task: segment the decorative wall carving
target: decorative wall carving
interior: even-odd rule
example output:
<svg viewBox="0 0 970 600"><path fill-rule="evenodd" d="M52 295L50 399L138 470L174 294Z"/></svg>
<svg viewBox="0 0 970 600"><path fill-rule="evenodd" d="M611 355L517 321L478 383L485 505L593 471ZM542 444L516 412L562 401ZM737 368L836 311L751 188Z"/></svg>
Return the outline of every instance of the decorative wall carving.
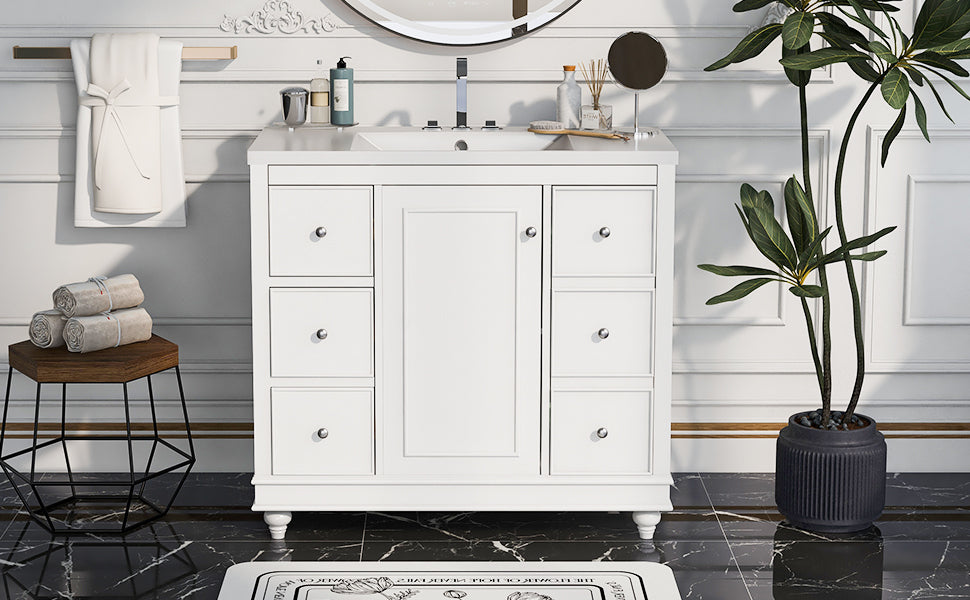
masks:
<svg viewBox="0 0 970 600"><path fill-rule="evenodd" d="M222 31L238 34L248 34L255 33L270 34L274 33L291 34L302 32L307 33L333 32L339 26L332 13L322 17L308 18L300 11L293 8L288 0L267 0L261 8L244 17L232 17L226 14L220 26Z"/></svg>
<svg viewBox="0 0 970 600"><path fill-rule="evenodd" d="M795 10L781 2L774 2L768 9L761 23L761 27L774 23L783 23L785 19Z"/></svg>

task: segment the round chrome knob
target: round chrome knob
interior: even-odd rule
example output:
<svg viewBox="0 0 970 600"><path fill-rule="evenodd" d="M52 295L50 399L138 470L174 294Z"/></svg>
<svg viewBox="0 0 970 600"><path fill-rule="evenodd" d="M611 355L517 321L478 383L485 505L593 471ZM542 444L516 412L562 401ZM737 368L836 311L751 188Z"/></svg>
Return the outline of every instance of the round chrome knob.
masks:
<svg viewBox="0 0 970 600"><path fill-rule="evenodd" d="M328 429L324 428L320 428L317 432L317 436L322 439L324 439L328 437L329 433Z"/></svg>
<svg viewBox="0 0 970 600"><path fill-rule="evenodd" d="M601 439L606 438L608 435L608 430L606 427L602 427L598 429L597 428L596 433L597 437Z"/></svg>
<svg viewBox="0 0 970 600"><path fill-rule="evenodd" d="M607 227L604 226L599 229L599 235L603 238L608 238L611 234L611 230Z"/></svg>
<svg viewBox="0 0 970 600"><path fill-rule="evenodd" d="M327 339L328 335L328 333L326 329L318 329L315 335L319 340L323 340Z"/></svg>
<svg viewBox="0 0 970 600"><path fill-rule="evenodd" d="M530 238L534 238L537 234L537 229L534 227L529 226L525 231L526 236Z"/></svg>
<svg viewBox="0 0 970 600"><path fill-rule="evenodd" d="M602 339L606 339L609 337L610 333L608 329L606 328L600 328L597 333L598 337Z"/></svg>
<svg viewBox="0 0 970 600"><path fill-rule="evenodd" d="M327 235L327 231L325 227L321 226L316 228L314 232L317 238L322 238L326 236Z"/></svg>

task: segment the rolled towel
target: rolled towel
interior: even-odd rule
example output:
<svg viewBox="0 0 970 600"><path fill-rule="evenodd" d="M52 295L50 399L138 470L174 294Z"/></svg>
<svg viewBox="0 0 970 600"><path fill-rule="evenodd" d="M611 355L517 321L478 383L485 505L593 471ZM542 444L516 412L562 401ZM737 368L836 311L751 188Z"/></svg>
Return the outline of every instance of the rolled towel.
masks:
<svg viewBox="0 0 970 600"><path fill-rule="evenodd" d="M54 307L68 317L76 317L96 315L114 310L136 307L144 301L144 294L136 277L130 273L107 278L94 277L85 282L78 282L59 287L53 293Z"/></svg>
<svg viewBox="0 0 970 600"><path fill-rule="evenodd" d="M29 329L29 336L32 343L41 348L53 348L63 346L65 343L63 333L67 318L58 309L51 309L35 313L32 318Z"/></svg>
<svg viewBox="0 0 970 600"><path fill-rule="evenodd" d="M64 328L63 336L69 351L82 353L96 351L151 339L152 331L152 319L144 308L130 308L100 315L70 318Z"/></svg>

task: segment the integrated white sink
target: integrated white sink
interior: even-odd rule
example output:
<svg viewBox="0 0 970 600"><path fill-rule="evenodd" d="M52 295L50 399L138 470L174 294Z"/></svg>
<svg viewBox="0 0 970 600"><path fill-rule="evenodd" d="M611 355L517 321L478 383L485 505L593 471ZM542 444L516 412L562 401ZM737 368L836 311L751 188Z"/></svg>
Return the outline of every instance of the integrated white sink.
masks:
<svg viewBox="0 0 970 600"><path fill-rule="evenodd" d="M353 151L422 152L453 152L458 151L481 152L498 152L568 150L573 148L567 135L549 135L537 134L526 131L477 131L473 130L455 131L396 130L394 131L373 131L356 133L349 148Z"/></svg>

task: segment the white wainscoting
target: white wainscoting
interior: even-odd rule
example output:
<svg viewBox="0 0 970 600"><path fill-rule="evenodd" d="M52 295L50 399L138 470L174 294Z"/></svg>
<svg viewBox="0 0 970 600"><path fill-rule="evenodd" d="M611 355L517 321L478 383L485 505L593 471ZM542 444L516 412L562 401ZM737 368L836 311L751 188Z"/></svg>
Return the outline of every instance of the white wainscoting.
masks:
<svg viewBox="0 0 970 600"><path fill-rule="evenodd" d="M799 306L783 288L762 288L745 304L707 308L705 299L730 287L731 282L697 270L695 264L757 261L733 209L741 182L749 182L779 198L784 181L799 170L796 94L770 55L722 72L704 73L703 67L725 54L763 15L733 13L726 0L585 0L551 26L516 42L469 48L439 47L395 37L372 26L338 0L289 0L305 27L289 34L253 18L265 1L119 3L111 0L6 3L0 10L0 349L0 378L6 378L5 346L24 339L30 314L48 306L54 286L94 275L134 271L142 280L158 333L179 343L189 407L198 440L199 470L251 469L251 381L247 145L261 128L279 118L279 88L308 82L320 57L328 66L348 54L356 71L356 117L366 125L419 125L432 118L448 125L454 118L454 63L457 56L469 57L469 122L477 125L489 119L516 125L551 116L562 65L605 56L612 39L629 30L651 31L667 47L671 68L663 84L642 96L640 121L663 127L679 147L673 456L675 470L772 471L775 432L792 412L817 405L815 383ZM891 254L863 270L869 375L860 410L878 419L888 438L890 470L970 471L970 289L965 272L970 183L970 105L939 85L958 124L954 127L929 103L932 146L913 127L901 133L885 170L877 162L881 140L894 115L875 101L851 140L854 159L846 172L846 216L851 232L871 232L895 223L900 228L879 244ZM237 60L185 63L181 94L189 227L163 230L75 229L72 223L76 97L69 60L13 60L9 47L62 45L97 32L151 31L195 45L239 46ZM863 88L838 67L816 72L810 90L812 154L838 149L844 124ZM75 386L70 422L110 428L119 420L110 401L121 392L109 386ZM14 376L9 444L23 444L32 415L34 387L25 377ZM836 315L836 399L846 396L853 374L852 343L845 312ZM834 165L822 156L811 165L823 225L832 224L830 203ZM613 104L617 123L633 124L633 96L608 85L604 101ZM830 270L836 302L844 312L847 299L840 268ZM240 33L219 27L235 18L244 27ZM162 412L174 409L172 393L165 393Z"/></svg>

